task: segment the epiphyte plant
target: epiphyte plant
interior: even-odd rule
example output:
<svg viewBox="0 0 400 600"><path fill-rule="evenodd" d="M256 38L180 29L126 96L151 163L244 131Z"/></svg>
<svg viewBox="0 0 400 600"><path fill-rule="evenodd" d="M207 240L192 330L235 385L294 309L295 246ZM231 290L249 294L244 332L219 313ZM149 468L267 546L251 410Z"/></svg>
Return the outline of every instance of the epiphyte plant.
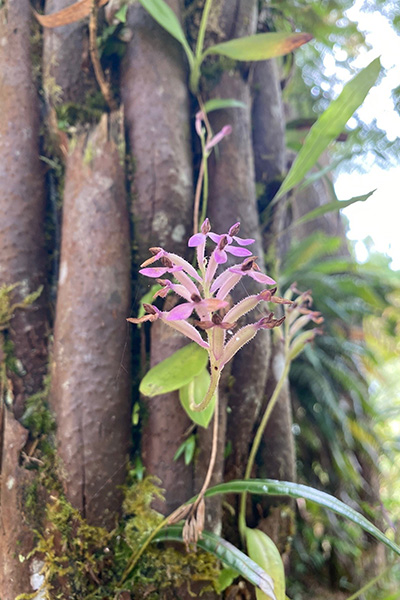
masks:
<svg viewBox="0 0 400 600"><path fill-rule="evenodd" d="M228 298L230 293L243 277L250 277L261 284L272 286L277 282L261 271L256 262L256 258L247 247L256 241L250 238L244 239L238 236L240 223L235 223L226 234L212 233L209 220L205 218L199 232L190 237L188 246L196 249L198 271L182 257L158 247L149 248L153 256L141 264L140 273L157 281L161 286L154 297L166 297L170 291L185 300L168 311L162 311L152 304L144 304L145 316L126 319L135 324L161 319L165 324L175 329L208 351L210 370L210 383L207 393L200 403L191 402L190 410L203 412L214 399L214 424L210 462L203 485L194 503L181 507L169 517L169 524L186 517L183 535L186 546L195 546L204 529L204 495L210 481L215 462L218 434L218 385L223 368L245 344L251 341L260 329L272 329L282 324L285 317L275 318L273 313L269 312L256 321L237 328L237 321L264 301L291 305L291 301L275 296L276 288L262 290L259 294L249 295L231 307ZM244 259L240 265L229 266L217 275L218 268L228 262L228 254ZM209 238L216 245L210 256L206 258L206 243ZM198 318L193 324L188 321L194 311ZM170 273L177 283L163 277ZM161 266L148 266L161 261Z"/></svg>
<svg viewBox="0 0 400 600"><path fill-rule="evenodd" d="M265 289L258 294L250 295L231 307L228 301L229 294L242 278L247 276L264 285L275 285L275 281L261 271L256 262L256 258L247 247L255 241L251 238L245 239L238 237L240 223L235 223L226 234L216 234L211 231L209 220L205 219L201 227L201 231L190 238L188 243L189 247L196 248L198 271L182 257L158 247L149 248L153 256L143 263L139 272L144 275L155 279L163 287L154 295L164 297L171 291L186 300L169 311L163 311L151 304L144 305L146 314L139 318L129 318L128 321L136 324L161 319L164 323L180 332L207 350L209 356L211 379L207 394L199 404L192 404L191 409L195 411L201 411L207 408L217 388L223 368L243 346L249 342L262 329L271 329L282 324L285 317L275 318L273 313L269 312L258 320L237 329L237 323L240 318L257 307L262 302L291 303L275 295L276 289ZM228 262L228 254L245 260L236 266L230 266L217 275L218 267ZM207 238L216 244L209 258L205 254ZM195 310L198 318L193 325L187 321ZM171 273L178 283L162 277ZM158 267L148 266L159 260L162 266ZM206 335L205 340L199 330L204 331Z"/></svg>

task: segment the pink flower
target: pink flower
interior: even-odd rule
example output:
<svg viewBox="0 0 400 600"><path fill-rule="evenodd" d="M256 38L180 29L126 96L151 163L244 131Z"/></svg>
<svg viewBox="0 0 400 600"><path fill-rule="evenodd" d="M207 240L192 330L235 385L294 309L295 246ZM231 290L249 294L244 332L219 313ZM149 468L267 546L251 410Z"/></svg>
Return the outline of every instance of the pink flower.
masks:
<svg viewBox="0 0 400 600"><path fill-rule="evenodd" d="M137 324L161 319L164 323L178 331L207 350L210 358L211 378L210 387L202 403L191 408L202 410L207 406L218 384L222 369L231 358L262 329L271 329L282 324L284 317L277 319L270 313L255 322L236 330L237 321L243 316L254 309L262 302L271 302L292 305L291 301L275 296L276 288L271 290L265 289L259 293L248 296L229 309L226 297L245 274L264 285L276 284L272 278L261 272L255 261L256 257L245 247L253 243L253 239L244 239L237 236L241 224L235 223L226 234L214 234L207 218L202 225L201 231L190 238L188 246L196 248L198 265L200 273L188 262L184 258L156 247L150 249L153 255L141 265L140 273L151 278L155 278L163 286L154 296L165 298L170 291L185 300L168 311L161 311L155 305L144 304L146 314L140 318L131 318L127 320ZM216 269L228 260L227 253L240 257L246 257L240 266L226 268L215 280ZM206 264L205 248L208 237L217 245ZM204 332L208 339L204 340L201 334L188 320L195 311L200 319L194 323ZM318 319L318 314L308 311L304 318ZM177 282L159 278L169 273ZM150 266L157 261L161 261L161 266Z"/></svg>

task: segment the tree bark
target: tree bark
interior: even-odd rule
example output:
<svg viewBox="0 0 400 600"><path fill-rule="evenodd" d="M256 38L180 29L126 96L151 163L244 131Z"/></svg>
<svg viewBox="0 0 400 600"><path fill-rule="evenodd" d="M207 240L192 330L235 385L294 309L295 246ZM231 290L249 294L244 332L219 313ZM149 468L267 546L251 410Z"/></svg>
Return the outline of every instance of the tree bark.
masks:
<svg viewBox="0 0 400 600"><path fill-rule="evenodd" d="M61 259L54 338L54 358L52 368L51 402L56 415L58 444L67 497L75 507L80 509L91 524L112 527L121 503L122 493L118 486L124 482L129 445L130 421L130 390L128 373L130 357L127 328L125 321L130 305L130 250L129 219L124 186L124 178L117 146L111 138L108 130L112 125L113 115L109 118L104 115L100 123L87 135L83 134L78 137L75 148L67 162L63 212Z"/></svg>
<svg viewBox="0 0 400 600"><path fill-rule="evenodd" d="M256 201L253 157L251 135L250 94L248 82L242 72L238 70L223 71L219 82L215 85L210 93L211 97L234 98L245 103L247 108L241 109L220 110L210 116L213 129L215 133L228 123L232 125L232 134L218 146L218 156L214 155L210 163L210 195L208 205L208 212L213 230L223 234L236 222L240 220L241 226L240 236L253 238L257 241L251 247L252 252L259 257L263 256ZM228 415L227 430L227 439L231 444L231 451L225 468L226 478L231 479L243 477L253 428L261 403L267 372L269 349L269 334L262 330L251 343L243 348L233 360L231 369L232 377L229 393L229 406L231 411ZM255 32L257 14L256 3L251 0L237 2L220 2L214 7L219 20L210 35L215 42L251 34ZM244 282L245 289L240 285L232 291L233 303L238 301L245 295L260 292L260 287L250 278ZM222 393L222 412L227 400ZM249 314L249 321L254 320L254 314ZM244 317L242 325L247 321Z"/></svg>
<svg viewBox="0 0 400 600"><path fill-rule="evenodd" d="M0 124L0 284L19 283L14 292L14 302L20 302L29 294L36 291L45 282L44 219L44 189L43 170L39 155L39 129L37 93L33 85L30 40L31 8L24 0L16 0L5 4L0 10L0 102L2 113ZM29 309L17 309L10 325L9 338L13 345L13 355L17 359L18 373L10 371L9 376L12 383L13 410L16 417L20 418L24 411L25 398L40 389L47 364L47 317L45 307L45 292L39 298Z"/></svg>
<svg viewBox="0 0 400 600"><path fill-rule="evenodd" d="M279 71L275 61L270 60L255 64L252 76L253 102L252 116L253 120L253 145L255 157L255 171L257 183L262 184L261 195L259 199L260 210L267 208L282 179L286 165L285 132L285 117L279 82ZM286 381L263 435L263 442L258 454L257 465L254 476L293 481L295 477L295 455L292 428L292 413L289 383ZM257 525L273 539L282 554L288 550L287 543L288 537L293 535L294 521L294 502L287 498L280 497L272 498L265 497L253 513L253 526ZM275 342L272 345L268 379L266 383L263 410L266 408L279 379L285 358L279 343ZM270 222L264 225L278 235L286 223L279 208L272 213ZM275 251L278 266L283 257L278 246ZM268 244L270 237L264 237L265 251L269 250Z"/></svg>
<svg viewBox="0 0 400 600"><path fill-rule="evenodd" d="M180 45L167 33L139 6L129 8L128 25L135 33L128 46L123 65L121 90L124 107L129 149L131 155L133 176L133 196L132 209L134 221L135 241L139 262L147 258L149 246L160 246L180 254L185 253L187 240L191 232L192 195L193 191L189 125L189 103L186 82L187 74ZM169 4L179 16L179 0L170 0Z"/></svg>
<svg viewBox="0 0 400 600"><path fill-rule="evenodd" d="M88 36L84 34L86 27L83 20L71 24L54 28L44 28L43 35L43 81L47 99L54 105L61 102L78 104L84 102L87 85L85 74L88 75L90 64L88 42ZM59 11L74 3L75 0L46 0L45 9L45 14L51 14Z"/></svg>
<svg viewBox="0 0 400 600"><path fill-rule="evenodd" d="M0 127L0 286L18 283L13 294L12 303L21 302L29 294L36 291L45 281L43 169L39 158L39 127L37 94L33 83L30 40L31 11L29 3L23 0L3 3L0 9L0 102L2 114ZM33 535L26 521L23 504L24 489L30 480L28 472L20 465L20 453L27 441L28 433L18 421L24 413L26 398L40 389L47 364L47 315L45 307L45 295L43 292L31 307L16 310L4 334L12 346L11 354L18 371L7 371L6 391L1 388L0 407L0 471L1 475L0 502L0 595L3 600L12 600L29 587L31 561L25 559L33 545ZM2 372L7 357L2 334L0 352Z"/></svg>
<svg viewBox="0 0 400 600"><path fill-rule="evenodd" d="M149 255L148 247L159 246L179 254L185 254L192 225L192 158L190 146L189 104L186 80L187 74L180 45L168 34L139 6L129 8L128 25L136 32L128 46L122 70L122 91L128 140L134 178L132 189L133 195L132 208L137 256L139 264ZM156 502L156 507L163 512L169 512L191 496L193 488L193 476L190 467L186 467L182 459L174 463L173 457L177 448L184 440L184 434L190 423L179 402L176 392L146 400L147 417L142 436L143 460L148 473L158 476L166 490L165 503ZM151 367L165 359L184 344L183 338L174 334L164 324L154 323L152 327L150 357ZM172 0L168 3L180 18L180 3L176 0Z"/></svg>

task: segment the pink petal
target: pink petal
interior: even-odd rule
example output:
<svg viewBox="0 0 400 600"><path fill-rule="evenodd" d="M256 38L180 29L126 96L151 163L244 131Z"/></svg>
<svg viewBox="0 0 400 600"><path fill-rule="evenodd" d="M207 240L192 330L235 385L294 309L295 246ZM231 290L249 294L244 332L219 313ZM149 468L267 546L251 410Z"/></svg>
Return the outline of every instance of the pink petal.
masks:
<svg viewBox="0 0 400 600"><path fill-rule="evenodd" d="M156 278L161 277L166 273L169 271L166 267L150 267L148 268L144 268L139 270L139 273L148 277Z"/></svg>
<svg viewBox="0 0 400 600"><path fill-rule="evenodd" d="M221 273L215 280L212 285L210 289L211 293L213 293L221 287L229 277L231 277L230 269L227 269Z"/></svg>
<svg viewBox="0 0 400 600"><path fill-rule="evenodd" d="M180 256L173 253L165 252L165 256L170 259L173 264L182 267L185 272L195 279L200 283L202 283L202 280L194 268L190 263Z"/></svg>
<svg viewBox="0 0 400 600"><path fill-rule="evenodd" d="M248 275L256 281L263 284L271 285L276 284L276 281L274 280L270 277L260 272L252 270L248 271L247 270L244 274Z"/></svg>
<svg viewBox="0 0 400 600"><path fill-rule="evenodd" d="M214 242L215 242L217 245L222 237L222 235L216 234L212 232L210 232L209 231L208 236Z"/></svg>
<svg viewBox="0 0 400 600"><path fill-rule="evenodd" d="M237 243L242 246L244 246L252 244L256 241L255 240L250 238L244 239L236 236L232 236L236 243Z"/></svg>
<svg viewBox="0 0 400 600"><path fill-rule="evenodd" d="M205 151L207 152L213 147L218 144L221 140L232 132L232 126L228 125L226 125L214 136L212 138L206 145L205 147Z"/></svg>
<svg viewBox="0 0 400 600"><path fill-rule="evenodd" d="M213 253L215 260L216 263L219 264L224 264L226 261L227 263L227 256L225 250L221 250L217 247L214 251ZM228 247L225 248L228 250Z"/></svg>
<svg viewBox="0 0 400 600"><path fill-rule="evenodd" d="M188 246L191 247L196 247L200 245L205 242L206 236L202 233L198 233L192 236L191 236L188 242Z"/></svg>
<svg viewBox="0 0 400 600"><path fill-rule="evenodd" d="M214 298L210 298L202 301L200 304L205 307L208 311L213 312L225 307L228 306L228 302L225 301L220 299Z"/></svg>
<svg viewBox="0 0 400 600"><path fill-rule="evenodd" d="M209 349L209 344L203 340L199 332L190 324L186 321L182 320L174 321L170 321L166 320L165 315L167 313L161 313L161 317L165 323L174 329L178 331L184 335L204 348Z"/></svg>
<svg viewBox="0 0 400 600"><path fill-rule="evenodd" d="M245 248L240 248L232 246L226 246L225 250L231 254L235 256L243 257L252 255L252 252L251 252Z"/></svg>
<svg viewBox="0 0 400 600"><path fill-rule="evenodd" d="M184 303L174 307L171 311L164 313L165 317L164 318L168 321L183 320L188 318L192 313L194 309L194 304L190 302Z"/></svg>
<svg viewBox="0 0 400 600"><path fill-rule="evenodd" d="M200 295L200 293L198 289L191 279L189 277L184 271L181 271L174 273L174 277L185 287L189 295L188 300L191 300L191 296L194 294L198 296Z"/></svg>

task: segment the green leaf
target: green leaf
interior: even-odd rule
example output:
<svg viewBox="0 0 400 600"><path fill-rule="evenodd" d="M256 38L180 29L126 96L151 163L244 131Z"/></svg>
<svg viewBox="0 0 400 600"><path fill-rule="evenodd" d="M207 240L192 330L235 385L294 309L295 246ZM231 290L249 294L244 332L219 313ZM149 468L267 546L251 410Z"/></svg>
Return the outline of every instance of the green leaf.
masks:
<svg viewBox="0 0 400 600"><path fill-rule="evenodd" d="M355 76L351 81L346 84L338 98L332 102L326 111L322 114L311 128L300 151L282 185L274 199L274 203L301 181L304 177L315 164L322 153L332 141L336 139L343 130L347 122L364 100L370 88L374 85L381 70L380 60L377 58Z"/></svg>
<svg viewBox="0 0 400 600"><path fill-rule="evenodd" d="M150 15L171 35L182 44L188 58L190 66L193 64L194 56L191 50L179 21L173 10L168 5L164 0L138 0L141 4Z"/></svg>
<svg viewBox="0 0 400 600"><path fill-rule="evenodd" d="M118 19L121 23L126 23L127 13L128 8L128 4L123 4L120 9L115 13L114 18Z"/></svg>
<svg viewBox="0 0 400 600"><path fill-rule="evenodd" d="M191 382L179 389L179 398L184 409L192 421L198 425L207 428L214 412L215 404L215 395L213 396L209 405L202 412L193 411L190 407L193 400L195 404L200 404L204 398L210 385L210 376L206 367L200 373L200 374L193 378Z"/></svg>
<svg viewBox="0 0 400 600"><path fill-rule="evenodd" d="M287 54L312 39L311 35L307 33L301 33L289 34L281 32L273 32L271 33L264 33L238 38L209 47L203 54L203 58L209 54L220 54L235 60L246 61L258 61L280 56Z"/></svg>
<svg viewBox="0 0 400 600"><path fill-rule="evenodd" d="M275 544L270 537L263 532L257 529L246 528L245 532L247 548L249 556L271 576L274 583L274 590L277 600L285 600L285 579L284 566L279 552ZM257 589L256 594L257 600L265 600L270 597Z"/></svg>
<svg viewBox="0 0 400 600"><path fill-rule="evenodd" d="M151 397L160 394L164 394L178 389L186 385L205 368L208 361L208 354L206 350L194 343L190 343L150 369L146 374L140 383L139 390L143 395Z"/></svg>
<svg viewBox="0 0 400 600"><path fill-rule="evenodd" d="M208 113L216 110L228 108L247 108L245 103L235 99L212 99L207 101L204 105L204 112Z"/></svg>
<svg viewBox="0 0 400 600"><path fill-rule="evenodd" d="M311 487L291 482L282 481L267 479L254 479L252 480L237 480L220 484L209 489L205 495L209 497L220 494L233 493L241 493L246 492L260 495L264 494L268 495L277 496L284 495L296 498L303 498L314 502L324 507L357 524L368 533L383 543L397 554L400 555L400 546L391 540L361 514L334 497L326 493Z"/></svg>
<svg viewBox="0 0 400 600"><path fill-rule="evenodd" d="M217 592L222 593L226 588L230 586L239 575L236 569L232 569L231 567L223 567L220 572L217 583Z"/></svg>
<svg viewBox="0 0 400 600"><path fill-rule="evenodd" d="M338 211L347 207L357 202L364 202L377 190L373 190L366 194L360 196L354 197L348 200L342 201L338 200L325 204L314 209L302 217L292 223L292 226L299 225L307 222L324 215L324 214L335 211Z"/></svg>
<svg viewBox="0 0 400 600"><path fill-rule="evenodd" d="M184 456L184 460L186 467L190 464L193 458L196 445L196 439L195 435L191 435L180 445L175 454L173 458L174 461L178 460L183 453Z"/></svg>
<svg viewBox="0 0 400 600"><path fill-rule="evenodd" d="M251 559L232 544L224 539L210 532L203 531L203 537L196 543L200 548L211 553L223 562L224 564L233 569L244 578L267 594L269 599L278 600L273 591L273 582L271 577L258 565ZM182 526L170 526L165 528L155 536L154 541L175 541L182 542Z"/></svg>
<svg viewBox="0 0 400 600"><path fill-rule="evenodd" d="M184 456L185 465L187 466L191 463L194 456L194 454L196 446L196 439L195 435L191 435L186 441Z"/></svg>

